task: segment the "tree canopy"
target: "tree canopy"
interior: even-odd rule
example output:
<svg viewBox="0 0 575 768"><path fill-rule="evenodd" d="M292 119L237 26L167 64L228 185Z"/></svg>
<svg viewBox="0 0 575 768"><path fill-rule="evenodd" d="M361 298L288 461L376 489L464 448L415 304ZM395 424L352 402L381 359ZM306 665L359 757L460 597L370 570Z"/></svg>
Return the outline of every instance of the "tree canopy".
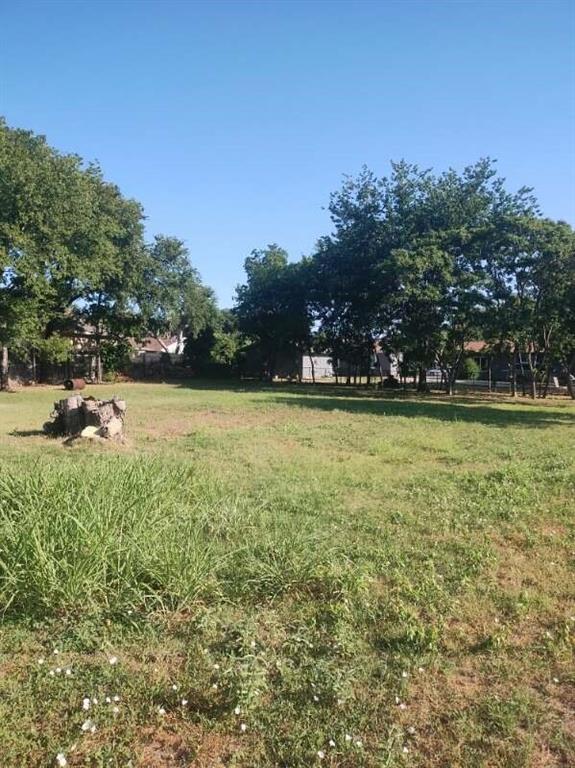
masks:
<svg viewBox="0 0 575 768"><path fill-rule="evenodd" d="M140 204L123 196L117 186L106 181L100 168L94 164L85 165L79 156L62 154L50 147L44 138L27 131L9 128L4 121L0 122L0 344L21 351L62 349L57 340L80 328L93 328L95 341L105 338L118 340L184 328L193 334L202 330L215 306L213 292L202 284L183 243L176 238L158 236L150 243L145 243L143 210Z"/></svg>

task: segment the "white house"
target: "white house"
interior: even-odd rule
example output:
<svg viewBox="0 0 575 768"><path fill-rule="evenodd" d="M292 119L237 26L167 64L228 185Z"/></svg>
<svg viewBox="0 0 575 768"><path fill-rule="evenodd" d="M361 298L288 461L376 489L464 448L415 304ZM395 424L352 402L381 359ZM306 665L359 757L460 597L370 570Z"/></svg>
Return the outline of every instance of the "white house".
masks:
<svg viewBox="0 0 575 768"><path fill-rule="evenodd" d="M300 363L301 378L304 380L308 379L311 380L315 377L316 380L324 378L330 378L334 376L332 361L332 357L321 355L302 355ZM313 369L312 367L313 360Z"/></svg>

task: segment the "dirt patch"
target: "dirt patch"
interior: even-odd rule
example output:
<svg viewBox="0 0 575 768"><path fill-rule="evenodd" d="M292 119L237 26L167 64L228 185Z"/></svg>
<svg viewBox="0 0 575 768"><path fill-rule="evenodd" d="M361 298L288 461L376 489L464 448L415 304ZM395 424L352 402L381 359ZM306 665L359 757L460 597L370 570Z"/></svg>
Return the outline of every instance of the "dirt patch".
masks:
<svg viewBox="0 0 575 768"><path fill-rule="evenodd" d="M142 743L136 754L136 765L140 768L191 768L220 768L228 764L231 756L239 750L239 740L229 735L205 731L199 726L191 724L182 729L182 723L178 722L176 731L171 729L169 722L161 728L145 730L142 734Z"/></svg>

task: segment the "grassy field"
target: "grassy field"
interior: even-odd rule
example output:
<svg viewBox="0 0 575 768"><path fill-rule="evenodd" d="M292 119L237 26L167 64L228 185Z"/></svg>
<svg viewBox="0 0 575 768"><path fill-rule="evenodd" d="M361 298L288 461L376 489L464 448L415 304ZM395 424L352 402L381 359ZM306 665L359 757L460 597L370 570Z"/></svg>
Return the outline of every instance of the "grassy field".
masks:
<svg viewBox="0 0 575 768"><path fill-rule="evenodd" d="M45 388L0 396L0 736L1 768L37 766L236 766L240 767L379 766L575 766L575 408L567 400L533 403L500 399L370 395L345 388L219 386L199 383L193 386L140 384L90 388L92 395L122 394L128 401L129 446L68 448L38 432L60 392Z"/></svg>

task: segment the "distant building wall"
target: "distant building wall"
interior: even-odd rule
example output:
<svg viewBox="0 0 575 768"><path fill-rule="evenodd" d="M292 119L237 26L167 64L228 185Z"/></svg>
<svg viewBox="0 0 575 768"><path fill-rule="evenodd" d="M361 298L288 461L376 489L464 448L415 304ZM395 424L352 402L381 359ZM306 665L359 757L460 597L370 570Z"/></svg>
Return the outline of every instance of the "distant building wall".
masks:
<svg viewBox="0 0 575 768"><path fill-rule="evenodd" d="M302 355L301 360L301 375L302 379L311 379L315 376L316 379L325 378L330 378L334 376L332 358L328 356L317 355L313 355L311 360L309 355ZM313 368L312 365L312 359L313 361Z"/></svg>

